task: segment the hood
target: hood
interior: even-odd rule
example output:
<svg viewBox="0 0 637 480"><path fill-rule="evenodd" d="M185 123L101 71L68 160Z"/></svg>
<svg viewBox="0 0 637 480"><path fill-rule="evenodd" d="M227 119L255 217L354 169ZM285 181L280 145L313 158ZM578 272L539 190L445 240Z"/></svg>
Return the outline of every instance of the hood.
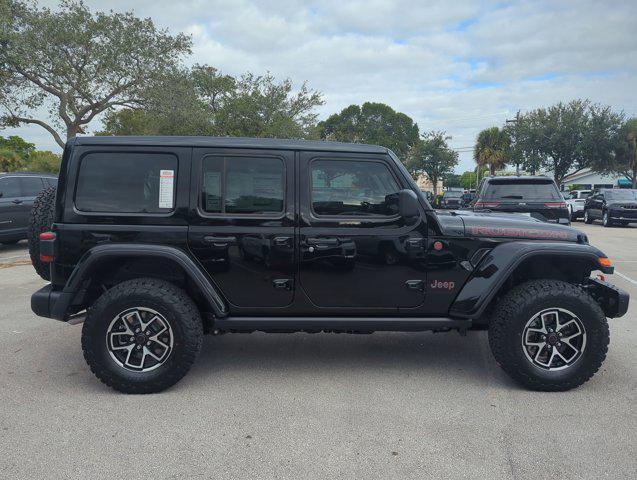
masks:
<svg viewBox="0 0 637 480"><path fill-rule="evenodd" d="M445 235L454 236L463 236L477 237L523 239L561 241L587 243L587 237L583 232L568 226L543 222L533 218L518 214L483 213L477 212L463 211L437 215Z"/></svg>

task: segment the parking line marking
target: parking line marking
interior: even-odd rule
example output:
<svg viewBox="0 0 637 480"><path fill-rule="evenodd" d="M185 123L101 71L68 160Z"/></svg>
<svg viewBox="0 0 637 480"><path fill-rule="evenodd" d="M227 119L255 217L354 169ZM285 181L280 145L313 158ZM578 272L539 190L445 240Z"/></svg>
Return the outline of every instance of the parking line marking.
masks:
<svg viewBox="0 0 637 480"><path fill-rule="evenodd" d="M622 278L633 284L637 285L637 281L615 270L615 272L614 273L618 275Z"/></svg>

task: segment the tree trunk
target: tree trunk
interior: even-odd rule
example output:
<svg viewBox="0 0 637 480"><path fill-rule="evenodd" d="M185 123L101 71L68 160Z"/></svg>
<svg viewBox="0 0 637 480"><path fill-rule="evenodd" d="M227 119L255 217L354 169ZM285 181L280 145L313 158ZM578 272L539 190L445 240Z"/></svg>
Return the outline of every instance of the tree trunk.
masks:
<svg viewBox="0 0 637 480"><path fill-rule="evenodd" d="M71 139L76 137L78 132L79 132L79 126L74 124L72 124L67 127L66 137L67 141Z"/></svg>

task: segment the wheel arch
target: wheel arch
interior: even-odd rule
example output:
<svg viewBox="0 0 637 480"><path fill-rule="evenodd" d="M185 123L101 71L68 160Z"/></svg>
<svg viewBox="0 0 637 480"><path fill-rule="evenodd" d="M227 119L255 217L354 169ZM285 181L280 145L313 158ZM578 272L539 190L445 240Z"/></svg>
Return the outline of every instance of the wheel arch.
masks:
<svg viewBox="0 0 637 480"><path fill-rule="evenodd" d="M600 270L606 273L613 273L613 267L605 267L599 264L598 259L605 256L600 250L587 244L575 243L554 243L510 242L499 245L489 252L475 268L472 274L452 303L449 314L453 317L470 318L480 323L484 313L503 295L512 288L526 281L536 279L548 279L561 280L573 283L583 283L590 275L591 271Z"/></svg>
<svg viewBox="0 0 637 480"><path fill-rule="evenodd" d="M201 310L212 311L215 316L221 318L228 314L227 305L219 289L205 271L184 251L170 246L146 244L106 244L97 246L86 252L75 267L66 284L63 291L70 300L69 304L86 308L95 300L95 293L98 287L102 289L133 278L148 277L164 279L176 284L188 292ZM98 275L101 282L94 281Z"/></svg>

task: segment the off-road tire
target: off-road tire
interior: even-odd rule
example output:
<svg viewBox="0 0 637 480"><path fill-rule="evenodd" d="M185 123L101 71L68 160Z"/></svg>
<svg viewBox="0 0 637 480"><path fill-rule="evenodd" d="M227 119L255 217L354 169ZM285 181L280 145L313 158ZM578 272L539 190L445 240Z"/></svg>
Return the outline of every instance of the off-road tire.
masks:
<svg viewBox="0 0 637 480"><path fill-rule="evenodd" d="M27 235L29 253L33 267L41 278L45 280L50 280L50 264L41 262L40 259L40 244L39 235L43 232L49 231L52 225L55 206L56 187L49 187L41 192L36 198L30 213Z"/></svg>
<svg viewBox="0 0 637 480"><path fill-rule="evenodd" d="M489 327L489 343L495 359L504 371L517 382L532 390L549 391L566 391L582 385L596 373L606 357L609 341L609 330L606 318L598 303L582 288L566 282L555 280L534 280L520 285L509 291L496 307L492 315ZM535 365L525 356L522 344L522 336L526 323L537 313L545 309L555 307L563 308L577 315L584 326L586 333L586 347L579 358L571 365L562 370L548 371Z"/></svg>
<svg viewBox="0 0 637 480"><path fill-rule="evenodd" d="M593 223L593 219L588 212L588 210L585 210L583 220L584 218L584 223L588 224L592 224Z"/></svg>
<svg viewBox="0 0 637 480"><path fill-rule="evenodd" d="M107 385L121 392L135 394L145 394L159 392L170 387L179 381L190 369L201 349L203 334L203 327L199 311L193 301L184 291L167 281L149 278L141 278L122 282L104 293L89 309L82 331L82 347L85 359L94 375ZM151 308L161 314L169 323L174 335L174 345L170 354L163 364L154 370L145 372L136 372L125 369L112 358L106 344L106 337L109 324L120 312L132 307L142 307Z"/></svg>

